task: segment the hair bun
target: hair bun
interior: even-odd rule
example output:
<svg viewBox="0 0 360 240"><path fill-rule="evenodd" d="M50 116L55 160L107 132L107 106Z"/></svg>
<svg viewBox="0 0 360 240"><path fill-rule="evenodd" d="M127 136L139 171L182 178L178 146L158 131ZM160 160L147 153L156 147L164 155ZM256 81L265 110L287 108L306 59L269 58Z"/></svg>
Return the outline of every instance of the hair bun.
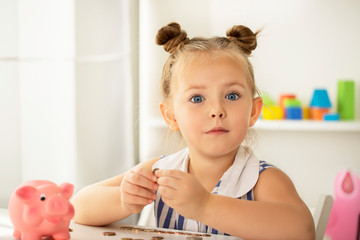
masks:
<svg viewBox="0 0 360 240"><path fill-rule="evenodd" d="M250 55L252 51L256 49L257 45L256 34L257 36L258 32L254 33L247 27L242 25L237 25L235 26L234 26L226 32L228 39L233 41L243 50L245 54Z"/></svg>
<svg viewBox="0 0 360 240"><path fill-rule="evenodd" d="M180 25L177 23L173 22L161 28L158 32L156 36L156 43L159 45L164 45L165 52L166 51L170 53L190 40L187 38L187 33L181 29Z"/></svg>

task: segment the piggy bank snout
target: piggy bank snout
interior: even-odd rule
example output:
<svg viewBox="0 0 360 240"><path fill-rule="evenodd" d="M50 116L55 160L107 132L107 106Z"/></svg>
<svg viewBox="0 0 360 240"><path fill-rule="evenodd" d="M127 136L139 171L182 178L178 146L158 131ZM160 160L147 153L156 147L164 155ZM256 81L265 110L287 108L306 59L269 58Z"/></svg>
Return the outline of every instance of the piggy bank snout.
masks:
<svg viewBox="0 0 360 240"><path fill-rule="evenodd" d="M48 200L45 207L45 211L47 215L52 216L63 216L67 214L69 210L70 203L63 197L59 195L52 195Z"/></svg>

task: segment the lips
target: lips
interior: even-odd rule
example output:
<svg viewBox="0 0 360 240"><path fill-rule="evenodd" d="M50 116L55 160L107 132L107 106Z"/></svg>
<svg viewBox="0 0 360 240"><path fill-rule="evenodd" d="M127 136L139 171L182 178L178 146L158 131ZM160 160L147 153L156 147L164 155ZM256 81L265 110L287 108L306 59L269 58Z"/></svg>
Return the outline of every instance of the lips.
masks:
<svg viewBox="0 0 360 240"><path fill-rule="evenodd" d="M230 131L222 127L215 127L213 128L205 133L208 133L206 134L218 135L223 134L228 132Z"/></svg>

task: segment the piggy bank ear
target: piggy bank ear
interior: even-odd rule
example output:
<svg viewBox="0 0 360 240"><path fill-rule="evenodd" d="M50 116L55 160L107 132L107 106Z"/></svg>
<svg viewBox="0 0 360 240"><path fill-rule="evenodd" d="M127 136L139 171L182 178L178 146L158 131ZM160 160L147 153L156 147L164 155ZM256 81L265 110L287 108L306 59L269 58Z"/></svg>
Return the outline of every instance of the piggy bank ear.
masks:
<svg viewBox="0 0 360 240"><path fill-rule="evenodd" d="M348 194L352 193L354 190L354 186L352 178L349 172L346 172L346 174L342 182L342 185L341 185L343 192L347 193Z"/></svg>
<svg viewBox="0 0 360 240"><path fill-rule="evenodd" d="M30 201L32 199L36 198L37 191L34 187L30 186L25 186L21 187L16 190L16 194L18 198L25 202Z"/></svg>
<svg viewBox="0 0 360 240"><path fill-rule="evenodd" d="M74 186L72 184L68 183L63 183L59 185L60 191L61 189L61 193L66 199L70 199L70 198L72 195L74 190Z"/></svg>

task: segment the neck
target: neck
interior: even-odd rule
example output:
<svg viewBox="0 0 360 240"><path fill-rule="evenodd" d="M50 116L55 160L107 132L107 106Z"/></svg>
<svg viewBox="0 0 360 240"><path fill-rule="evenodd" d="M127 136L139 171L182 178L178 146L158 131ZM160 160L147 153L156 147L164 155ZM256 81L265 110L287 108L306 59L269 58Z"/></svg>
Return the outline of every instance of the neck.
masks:
<svg viewBox="0 0 360 240"><path fill-rule="evenodd" d="M212 191L213 189L226 171L233 164L238 148L224 155L218 156L209 156L198 152L190 148L189 149L189 156L190 160L189 161L188 172L196 177L208 191Z"/></svg>

